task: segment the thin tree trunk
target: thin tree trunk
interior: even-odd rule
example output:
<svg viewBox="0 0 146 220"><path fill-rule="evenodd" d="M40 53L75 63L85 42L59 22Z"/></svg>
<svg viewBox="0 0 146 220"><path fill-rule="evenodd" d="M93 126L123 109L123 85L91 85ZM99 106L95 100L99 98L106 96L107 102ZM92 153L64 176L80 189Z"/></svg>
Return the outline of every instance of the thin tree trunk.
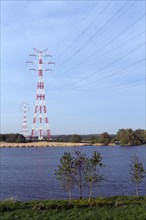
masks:
<svg viewBox="0 0 146 220"><path fill-rule="evenodd" d="M80 199L82 199L82 187L80 183L79 187Z"/></svg>
<svg viewBox="0 0 146 220"><path fill-rule="evenodd" d="M138 197L139 196L138 193L138 184L136 182L136 196Z"/></svg>
<svg viewBox="0 0 146 220"><path fill-rule="evenodd" d="M71 192L72 191L68 190L69 200L70 202L72 198L71 197Z"/></svg>
<svg viewBox="0 0 146 220"><path fill-rule="evenodd" d="M90 202L92 194L92 182L89 187L89 197L88 201Z"/></svg>

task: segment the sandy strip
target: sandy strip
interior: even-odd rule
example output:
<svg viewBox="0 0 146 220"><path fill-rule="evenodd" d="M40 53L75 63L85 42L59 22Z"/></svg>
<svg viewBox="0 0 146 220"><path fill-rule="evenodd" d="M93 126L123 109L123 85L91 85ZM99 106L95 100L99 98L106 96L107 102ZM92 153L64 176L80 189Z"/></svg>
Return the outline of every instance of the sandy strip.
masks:
<svg viewBox="0 0 146 220"><path fill-rule="evenodd" d="M12 143L0 142L0 148L15 148L19 147L17 148L28 147L67 147L82 146L91 146L91 144L83 143L76 143L60 142L49 142L41 141L43 142L39 142L25 143Z"/></svg>

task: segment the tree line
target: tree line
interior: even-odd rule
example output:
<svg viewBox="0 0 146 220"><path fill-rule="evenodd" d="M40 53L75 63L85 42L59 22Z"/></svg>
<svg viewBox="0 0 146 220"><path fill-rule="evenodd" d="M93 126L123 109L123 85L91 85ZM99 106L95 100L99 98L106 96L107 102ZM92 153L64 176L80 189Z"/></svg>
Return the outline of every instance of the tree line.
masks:
<svg viewBox="0 0 146 220"><path fill-rule="evenodd" d="M95 144L98 143L103 145L107 145L111 143L114 143L120 145L127 145L131 146L136 145L141 145L146 144L146 130L142 129L139 129L133 130L130 128L128 129L119 129L117 133L115 134L109 134L108 132L104 132L100 134L78 135L80 134L66 135L52 135L51 140L47 140L50 141L63 142L67 142L78 143L83 142L91 144ZM0 141L8 142L21 143L25 143L26 141L25 137L21 134L17 134L12 133L8 134L0 134ZM32 142L34 140L27 140L27 142L31 141Z"/></svg>
<svg viewBox="0 0 146 220"><path fill-rule="evenodd" d="M18 143L25 143L26 141L25 137L21 134L15 133L17 134L11 133L9 134L0 134L0 141L3 142Z"/></svg>
<svg viewBox="0 0 146 220"><path fill-rule="evenodd" d="M104 178L104 177L102 173L101 174L101 169L105 166L102 162L103 158L99 152L94 151L91 157L87 157L86 154L84 154L79 151L75 151L73 155L69 152L65 152L63 156L60 159L60 164L58 165L58 169L55 170L55 174L57 179L60 183L64 190L68 193L69 199L70 201L72 198L72 191L74 188L78 188L79 192L79 198L82 199L83 197L83 190L85 187L88 188L89 192L89 202L92 197L93 191L93 186L97 186L103 182ZM129 166L129 174L131 175L131 179L132 181L135 185L136 196L139 196L138 188L139 184L141 184L145 176L146 172L141 161L140 162L138 158L135 154L131 159Z"/></svg>
<svg viewBox="0 0 146 220"><path fill-rule="evenodd" d="M93 144L98 143L102 144L103 145L107 145L111 143L113 143L121 145L127 145L131 146L136 145L141 145L146 144L146 130L142 129L139 129L133 130L130 128L128 129L118 129L120 130L116 133L118 134L109 134L108 132L104 132L100 134L92 135L80 135L76 134L72 135L56 136L56 141L60 141L61 142L66 141L75 143L86 142Z"/></svg>
<svg viewBox="0 0 146 220"><path fill-rule="evenodd" d="M136 145L141 145L146 144L146 130L142 129L139 129L133 130L130 128L128 129L118 129L120 130L116 133L118 134L112 134L112 135L107 132L104 132L98 135L83 135L83 136L75 134L76 135L72 135L71 139L70 137L71 142L89 142L92 144L99 143L103 145L107 145L111 143L113 143L121 145L127 145L131 146Z"/></svg>

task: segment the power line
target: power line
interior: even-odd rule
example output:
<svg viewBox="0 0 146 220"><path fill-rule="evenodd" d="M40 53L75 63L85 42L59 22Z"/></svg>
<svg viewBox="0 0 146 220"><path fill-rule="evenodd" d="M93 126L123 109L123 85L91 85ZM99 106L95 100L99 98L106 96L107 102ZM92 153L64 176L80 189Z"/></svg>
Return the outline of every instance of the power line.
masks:
<svg viewBox="0 0 146 220"><path fill-rule="evenodd" d="M144 81L145 81L146 78L141 78L143 79L139 79L128 83L116 85L114 86L108 87L105 89L123 89L131 87L132 86L126 86L128 85L132 85L138 82L138 83ZM137 85L138 84L134 85L137 86Z"/></svg>
<svg viewBox="0 0 146 220"><path fill-rule="evenodd" d="M102 55L103 58L103 55L110 53L115 50L116 50L130 42L131 42L146 32L142 32L137 35L127 40L123 43L116 47L112 49L111 49L103 54ZM84 63L85 61L90 59L91 58L93 54L92 54L86 58L79 63L71 67L71 71L72 70ZM62 73L61 74L64 74L69 72L70 70L69 68L69 70ZM102 50L97 50L97 52L101 51ZM56 76L60 75L60 74L56 74Z"/></svg>
<svg viewBox="0 0 146 220"><path fill-rule="evenodd" d="M108 64L96 71L92 73L87 75L87 76L81 78L81 79L66 85L60 88L65 88L69 86L71 86L80 82L87 79L96 74L102 71L108 67L114 64L120 60L124 58L130 54L135 52L137 50L142 46L143 46L144 43L140 43L142 44L139 44L136 48L131 50L125 54L119 57L119 58ZM86 85L89 84L91 83L87 83Z"/></svg>
<svg viewBox="0 0 146 220"><path fill-rule="evenodd" d="M134 81L122 84L121 83L117 85L107 87L103 87L101 88L102 87L94 89L90 90L92 89L84 90L77 89L73 90L75 89L70 89L70 90L78 92L97 92L97 90L104 90L104 92L110 91L108 90L111 89L120 89L125 88L125 86L134 84L138 82L138 83L144 81L145 83L146 78L141 78L143 79L134 80Z"/></svg>
<svg viewBox="0 0 146 220"><path fill-rule="evenodd" d="M134 68L134 70L138 68L137 66L136 68L137 65L145 61L146 61L146 58L140 60L136 62L135 62L129 66L127 66L118 71L115 71L107 75L103 76L103 77L96 80L96 81L94 79L94 82L96 82L102 80L103 80L110 77L114 75L117 75L122 72L125 71L124 74L127 70L128 72L130 68L131 69L133 70ZM78 91L88 91L86 92L91 91L96 91L96 89L100 89L101 88L91 89L93 90L87 89L85 90L79 89L85 85L73 88L69 88L69 90ZM51 89L51 91L61 90L60 89L60 88L56 89Z"/></svg>
<svg viewBox="0 0 146 220"><path fill-rule="evenodd" d="M146 78L141 78L143 79L134 80L134 81L122 84L120 82L120 84L108 87L105 87L93 89L92 90L90 89L86 90L82 90L77 88L75 89L71 88L68 90L71 90L75 92L97 92L97 90L104 90L104 92L110 91L108 90L111 89L119 89L126 88L126 85L127 87L128 88L130 87L128 86L127 85L131 85L136 83L139 82L137 83L144 81L145 83ZM146 84L146 83L144 84L145 86ZM134 85L137 86L137 85L138 84ZM50 90L53 91L55 90Z"/></svg>
<svg viewBox="0 0 146 220"><path fill-rule="evenodd" d="M89 59L94 56L100 51L101 51L106 47L110 45L110 44L116 40L128 30L142 19L145 15L144 13L144 15L137 19L136 21L126 28L121 32L119 33L121 34L119 34L111 40L108 42L103 46L88 57L81 62L80 63L79 65L84 62L88 59Z"/></svg>
<svg viewBox="0 0 146 220"><path fill-rule="evenodd" d="M61 56L69 49L73 46L76 41L80 39L85 32L95 23L96 19L100 17L109 6L110 5L112 0L110 0L106 6L101 10L99 14L96 15L94 19L90 22L86 28L74 39L70 45L66 48L65 49L56 59L57 59Z"/></svg>
<svg viewBox="0 0 146 220"><path fill-rule="evenodd" d="M117 10L117 11L108 21L108 22L103 25L99 30L94 33L95 34L91 36L93 37L91 37L77 50L68 58L62 63L63 64L58 67L62 67L65 64L70 60L83 49L84 49L87 44L99 33L101 34L99 36L98 34L98 37L102 35L112 24L118 20L117 18L112 21L112 19L116 17L117 15L118 17L118 18L126 12L130 6L130 5L122 12L122 11L125 7L126 5L127 7L127 1L121 8ZM121 11L122 13L120 14ZM111 25L110 23L111 21ZM100 32L101 30L101 33Z"/></svg>
<svg viewBox="0 0 146 220"><path fill-rule="evenodd" d="M143 59L142 59L138 61L133 64L131 65L133 66L128 67L130 66L126 67L125 67L119 71L115 71L112 73L106 75L98 79L94 80L94 82L92 83L103 80L110 77L114 75L118 75L116 74L132 68L136 65L140 64L141 63L146 60L145 58Z"/></svg>
<svg viewBox="0 0 146 220"><path fill-rule="evenodd" d="M86 20L86 19L89 15L93 9L93 7L94 9L97 4L98 3L96 3L88 12L85 16L86 17L82 18L81 22L78 23L78 25L76 23L75 27L72 28L71 32L76 32L74 31L78 29L79 26L80 28L81 23L85 20ZM62 39L61 42L56 46L59 47L60 47L61 44L66 41L66 37L63 41ZM56 59L62 55L61 53L60 55L58 55Z"/></svg>
<svg viewBox="0 0 146 220"><path fill-rule="evenodd" d="M83 19L83 20L87 20L86 19L94 9L98 3L96 3L89 11ZM112 0L110 0L110 1L111 1Z"/></svg>

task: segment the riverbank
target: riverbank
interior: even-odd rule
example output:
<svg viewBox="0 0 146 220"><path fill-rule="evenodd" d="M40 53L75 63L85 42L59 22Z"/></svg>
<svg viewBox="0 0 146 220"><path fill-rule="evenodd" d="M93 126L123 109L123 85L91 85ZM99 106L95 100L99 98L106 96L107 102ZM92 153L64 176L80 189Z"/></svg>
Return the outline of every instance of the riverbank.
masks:
<svg viewBox="0 0 146 220"><path fill-rule="evenodd" d="M0 148L31 148L35 147L33 148L49 147L73 147L90 146L106 146L104 145L100 143L90 144L92 143L79 143L63 142L53 142L41 141L39 142L32 142L28 143L30 142L24 143L12 143L4 142L0 142ZM114 143L110 143L107 146L119 146ZM140 146L146 146L146 144L142 145ZM130 145L123 145L126 146L132 146Z"/></svg>
<svg viewBox="0 0 146 220"><path fill-rule="evenodd" d="M91 146L91 144L87 143L79 143L63 142L52 142L40 141L42 142L38 142L22 143L14 143L0 142L0 148L21 148L25 147L23 148L28 147L68 147L83 146Z"/></svg>
<svg viewBox="0 0 146 220"><path fill-rule="evenodd" d="M7 220L11 219L15 220L17 219L22 220L26 220L30 219L32 220L39 219L43 220L47 219L51 220L58 219L66 219L74 220L78 219L82 220L86 219L99 220L107 219L130 220L134 219L138 220L142 220L146 219L146 196L141 197L129 196L115 196L117 197L91 199L89 202L88 199L77 200L73 200L70 202L66 200L43 200L27 202L19 202L14 200L0 201L1 220Z"/></svg>

